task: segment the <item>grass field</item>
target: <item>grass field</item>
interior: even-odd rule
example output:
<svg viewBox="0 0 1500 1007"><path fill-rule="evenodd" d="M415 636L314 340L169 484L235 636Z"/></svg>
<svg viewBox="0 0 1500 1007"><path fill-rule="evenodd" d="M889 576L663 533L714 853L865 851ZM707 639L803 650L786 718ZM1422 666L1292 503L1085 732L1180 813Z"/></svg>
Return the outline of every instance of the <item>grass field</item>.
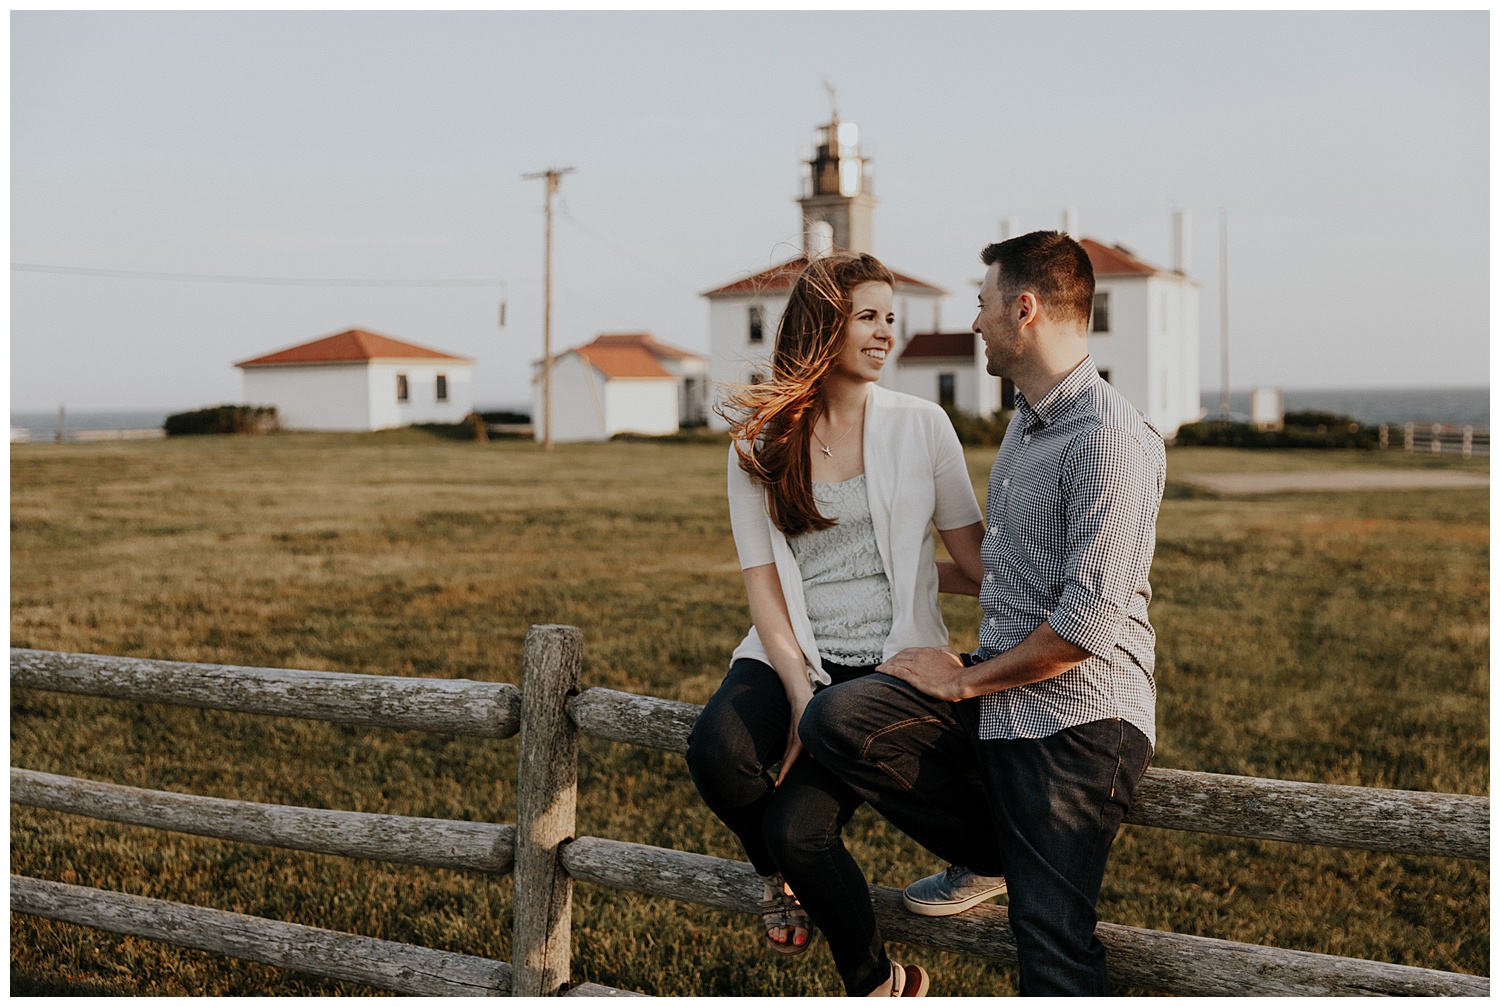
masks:
<svg viewBox="0 0 1500 1007"><path fill-rule="evenodd" d="M585 632L585 684L704 702L749 622L723 500L723 445L651 442L563 446L550 456L517 441L467 445L406 431L372 435L291 435L12 449L12 645L220 663L518 682L522 635L531 622L564 622ZM1172 482L1161 514L1151 616L1159 632L1159 766L1311 781L1488 794L1488 495L1484 490L1217 498ZM488 821L514 820L515 743L379 730L15 690L11 707L12 765L138 786L285 804ZM1126 826L1117 841L1100 904L1101 917L1125 924L1488 975L1489 868L1483 864L1212 837ZM162 833L12 806L12 871L503 959L509 958L510 879L356 861ZM575 897L575 979L661 994L837 994L841 989L824 945L790 962L763 950L749 918L580 884ZM364 988L19 915L11 917L13 994L369 994ZM583 740L579 832L742 859L728 832L700 805L680 756ZM1422 455L1179 449L1169 453L1169 473L1257 468L1462 464ZM849 826L849 844L873 881L898 886L939 865L866 809ZM1013 993L1011 969L901 946L894 954L932 968L935 995ZM974 644L977 604L952 597L944 602L955 645ZM981 496L993 450L972 449L969 463Z"/></svg>

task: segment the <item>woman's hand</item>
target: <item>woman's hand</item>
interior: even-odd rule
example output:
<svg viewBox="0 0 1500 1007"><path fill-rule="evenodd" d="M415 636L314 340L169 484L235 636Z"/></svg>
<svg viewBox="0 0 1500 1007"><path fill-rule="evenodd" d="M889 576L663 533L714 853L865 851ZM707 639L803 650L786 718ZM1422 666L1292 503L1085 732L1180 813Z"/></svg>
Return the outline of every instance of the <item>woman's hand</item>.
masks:
<svg viewBox="0 0 1500 1007"><path fill-rule="evenodd" d="M799 695L789 695L791 710L791 719L789 725L785 750L781 762L781 768L774 785L778 787L787 776L792 765L804 752L798 731L798 726L812 694L810 686L804 690L798 690Z"/></svg>

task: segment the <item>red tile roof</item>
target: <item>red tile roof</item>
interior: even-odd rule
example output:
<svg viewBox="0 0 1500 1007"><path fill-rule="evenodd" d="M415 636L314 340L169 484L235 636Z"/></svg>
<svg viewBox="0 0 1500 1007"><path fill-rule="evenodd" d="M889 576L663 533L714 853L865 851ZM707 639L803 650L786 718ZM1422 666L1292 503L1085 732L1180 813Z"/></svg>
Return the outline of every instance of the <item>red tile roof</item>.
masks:
<svg viewBox="0 0 1500 1007"><path fill-rule="evenodd" d="M1145 262L1120 245L1108 246L1089 238L1083 238L1079 242L1088 254L1095 276L1146 274L1160 272L1157 268Z"/></svg>
<svg viewBox="0 0 1500 1007"><path fill-rule="evenodd" d="M788 290L807 265L808 261L804 254L793 259L728 284L703 292L702 296L709 297ZM945 293L941 288L892 269L898 292L907 291Z"/></svg>
<svg viewBox="0 0 1500 1007"><path fill-rule="evenodd" d="M898 360L961 359L971 362L975 360L975 335L972 331L962 332L928 332L914 334L899 356Z"/></svg>
<svg viewBox="0 0 1500 1007"><path fill-rule="evenodd" d="M659 360L703 359L702 356L656 341L650 333L622 333L618 334L599 334L589 346L606 347L633 346L644 348Z"/></svg>
<svg viewBox="0 0 1500 1007"><path fill-rule="evenodd" d="M417 359L448 360L465 363L472 362L470 358L453 355L362 330L353 329L344 332L236 363L236 367L355 362L361 362L382 359Z"/></svg>
<svg viewBox="0 0 1500 1007"><path fill-rule="evenodd" d="M655 356L644 347L637 345L600 345L596 342L572 350L609 378L672 378L671 374L662 367Z"/></svg>

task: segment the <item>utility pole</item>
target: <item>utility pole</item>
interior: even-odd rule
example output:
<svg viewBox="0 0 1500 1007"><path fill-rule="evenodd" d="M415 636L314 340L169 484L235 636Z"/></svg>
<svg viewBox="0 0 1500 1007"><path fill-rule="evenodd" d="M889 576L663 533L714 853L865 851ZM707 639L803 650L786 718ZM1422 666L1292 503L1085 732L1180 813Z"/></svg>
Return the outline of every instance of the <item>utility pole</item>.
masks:
<svg viewBox="0 0 1500 1007"><path fill-rule="evenodd" d="M551 375L552 365L551 330L551 286L552 200L559 190L562 176L575 170L572 166L564 168L549 168L543 172L531 173L521 176L526 180L544 178L546 182L546 195L544 207L545 222L544 271L544 328L543 397L544 451L551 451L553 430L552 417Z"/></svg>
<svg viewBox="0 0 1500 1007"><path fill-rule="evenodd" d="M1222 420L1229 421L1230 415L1228 340L1229 321L1228 306L1228 265L1227 210L1221 208L1220 219L1220 324L1221 377L1220 416Z"/></svg>

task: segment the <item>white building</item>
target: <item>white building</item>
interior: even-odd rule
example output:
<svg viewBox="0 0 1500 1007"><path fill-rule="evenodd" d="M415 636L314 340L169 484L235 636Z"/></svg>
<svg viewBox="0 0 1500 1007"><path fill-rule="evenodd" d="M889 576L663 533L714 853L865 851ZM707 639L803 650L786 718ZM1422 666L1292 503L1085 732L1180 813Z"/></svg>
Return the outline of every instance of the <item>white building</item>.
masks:
<svg viewBox="0 0 1500 1007"><path fill-rule="evenodd" d="M552 357L552 416L554 441L603 441L619 433L658 435L675 433L681 425L701 424L705 420L707 362L704 357L658 342L649 333L601 334L592 342ZM542 361L534 363L532 419L537 441L546 439Z"/></svg>
<svg viewBox="0 0 1500 1007"><path fill-rule="evenodd" d="M1088 346L1100 373L1169 438L1180 425L1200 419L1198 284L1186 274L1187 218L1180 211L1175 222L1176 264L1168 271L1147 263L1120 245L1109 246L1090 238L1080 238L1095 273L1096 289ZM897 356L891 386L944 405L987 416L1014 403L1009 382L987 374L982 339L973 332L929 332L915 335Z"/></svg>
<svg viewBox="0 0 1500 1007"><path fill-rule="evenodd" d="M982 339L972 331L960 332L924 332L913 335L889 367L893 374L890 384L894 389L936 402L943 406L987 417L1011 402L1008 381L988 375Z"/></svg>
<svg viewBox="0 0 1500 1007"><path fill-rule="evenodd" d="M348 331L236 363L242 371L245 403L275 406L282 429L322 431L367 431L427 422L456 423L472 411L472 360L358 329Z"/></svg>
<svg viewBox="0 0 1500 1007"><path fill-rule="evenodd" d="M811 258L834 248L873 253L873 211L875 204L870 166L861 153L857 125L840 121L835 113L831 122L819 128L814 156L805 163L803 191L798 201L802 217L803 253L792 259L703 293L709 301L709 382L714 386L756 383L769 377L776 333L793 283ZM893 269L898 352L919 327L940 328L939 306L946 291ZM727 422L712 412L708 421L714 430L727 430ZM887 366L880 383L893 384L894 368Z"/></svg>
<svg viewBox="0 0 1500 1007"><path fill-rule="evenodd" d="M1167 437L1173 437L1180 425L1198 420L1202 416L1199 369L1199 284L1187 275L1186 215L1178 214L1173 270L1165 270L1145 262L1121 245L1108 246L1087 237L1081 240L1095 272L1096 290L1088 342L1091 355L1102 374Z"/></svg>

